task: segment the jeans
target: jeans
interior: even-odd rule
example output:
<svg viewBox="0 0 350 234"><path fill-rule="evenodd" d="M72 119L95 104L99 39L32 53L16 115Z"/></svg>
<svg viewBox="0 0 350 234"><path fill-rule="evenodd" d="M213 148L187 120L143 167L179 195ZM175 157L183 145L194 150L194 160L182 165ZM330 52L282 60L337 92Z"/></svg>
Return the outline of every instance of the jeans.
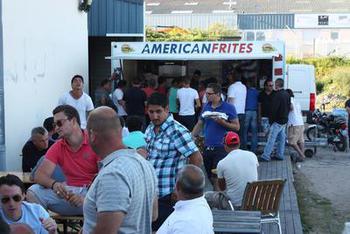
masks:
<svg viewBox="0 0 350 234"><path fill-rule="evenodd" d="M238 134L239 134L240 139L243 139L245 124L245 114L238 114L238 116L240 127ZM246 142L241 142L241 147L239 148L243 149L246 149Z"/></svg>
<svg viewBox="0 0 350 234"><path fill-rule="evenodd" d="M258 129L257 122L257 112L255 111L246 111L245 116L245 123L243 136L242 140L242 144L246 145L248 140L248 131L250 130L252 135L251 136L251 146L250 150L253 152L256 152L257 148L258 137L257 132L257 127Z"/></svg>
<svg viewBox="0 0 350 234"><path fill-rule="evenodd" d="M276 141L277 141L277 158L281 159L282 160L284 159L284 155L285 145L286 135L285 130L286 124L281 125L275 122L271 125L270 130L266 146L265 146L263 155L261 157L266 160L270 160L271 158L271 154Z"/></svg>

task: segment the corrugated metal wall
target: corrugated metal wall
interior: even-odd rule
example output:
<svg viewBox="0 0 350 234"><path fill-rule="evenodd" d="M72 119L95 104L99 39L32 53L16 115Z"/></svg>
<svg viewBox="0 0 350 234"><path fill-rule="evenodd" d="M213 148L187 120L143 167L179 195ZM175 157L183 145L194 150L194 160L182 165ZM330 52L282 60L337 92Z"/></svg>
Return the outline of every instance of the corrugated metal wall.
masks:
<svg viewBox="0 0 350 234"><path fill-rule="evenodd" d="M144 25L143 18L143 0L94 0L92 4L91 8L88 14L89 36L106 36L106 34L119 33L125 33L142 34Z"/></svg>
<svg viewBox="0 0 350 234"><path fill-rule="evenodd" d="M286 29L288 25L289 28L294 28L294 14L239 14L238 17L238 28L241 29L263 30L264 29Z"/></svg>
<svg viewBox="0 0 350 234"><path fill-rule="evenodd" d="M225 25L231 28L237 28L237 15L232 13L230 14L145 14L146 25L151 27L162 26L177 26L183 28L193 28L208 29L209 26L215 23L220 23Z"/></svg>

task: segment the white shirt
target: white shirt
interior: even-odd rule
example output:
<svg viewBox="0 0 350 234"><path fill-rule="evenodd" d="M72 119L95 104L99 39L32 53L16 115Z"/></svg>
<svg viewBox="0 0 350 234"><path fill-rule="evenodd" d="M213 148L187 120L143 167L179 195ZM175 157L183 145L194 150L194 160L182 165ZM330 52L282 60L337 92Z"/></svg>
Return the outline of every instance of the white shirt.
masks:
<svg viewBox="0 0 350 234"><path fill-rule="evenodd" d="M173 213L167 218L157 232L157 234L174 234L178 233L185 234L213 234L213 218L211 210L204 197L205 196L189 200L183 200L179 201L175 204Z"/></svg>
<svg viewBox="0 0 350 234"><path fill-rule="evenodd" d="M117 107L118 111L118 115L121 116L126 116L127 114L125 110L122 105L120 105L118 101L122 100L123 99L123 95L124 95L122 90L118 88L116 89L115 90L112 95L112 99L114 103Z"/></svg>
<svg viewBox="0 0 350 234"><path fill-rule="evenodd" d="M227 93L229 103L235 106L238 115L239 114L244 114L245 112L245 108L247 91L246 87L239 81L237 81L229 86L228 91L228 95ZM234 98L234 101L229 101L229 98Z"/></svg>
<svg viewBox="0 0 350 234"><path fill-rule="evenodd" d="M294 101L294 98L291 98L291 103L292 109L289 113L288 118L288 126L303 126L304 124L303 118L302 115L301 108L300 104Z"/></svg>
<svg viewBox="0 0 350 234"><path fill-rule="evenodd" d="M64 94L59 98L58 105L70 105L74 107L78 111L80 119L81 125L80 125L82 129L85 129L87 124L87 117L86 113L93 110L94 106L90 96L87 94L83 92L83 95L78 99L73 98L69 91L68 92Z"/></svg>
<svg viewBox="0 0 350 234"><path fill-rule="evenodd" d="M226 191L232 202L235 206L241 206L242 199L246 186L248 182L256 181L258 179L258 175L257 168L259 165L256 155L252 152L238 149L230 152L224 159L220 160L217 167L218 173L218 178L220 179L224 178L226 185Z"/></svg>
<svg viewBox="0 0 350 234"><path fill-rule="evenodd" d="M177 92L177 99L179 99L180 104L179 115L183 116L194 115L195 113L195 100L200 98L199 97L198 92L194 89L189 87L187 88L180 88Z"/></svg>

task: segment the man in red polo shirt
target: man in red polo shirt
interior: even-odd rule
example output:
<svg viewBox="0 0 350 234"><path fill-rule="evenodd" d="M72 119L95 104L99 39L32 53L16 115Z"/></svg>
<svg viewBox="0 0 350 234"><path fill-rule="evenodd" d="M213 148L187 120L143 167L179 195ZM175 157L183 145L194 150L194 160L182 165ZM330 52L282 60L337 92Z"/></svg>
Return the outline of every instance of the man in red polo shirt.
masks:
<svg viewBox="0 0 350 234"><path fill-rule="evenodd" d="M88 138L88 134L80 128L80 121L78 112L74 107L67 105L60 105L53 110L55 127L60 138L48 151L43 161L37 170L34 179L37 184L30 187L27 192L27 200L30 202L40 203L44 208L63 215L78 215L83 213L82 207L83 203L83 199L87 191L87 188L91 183L98 170L98 156L92 150L89 144ZM56 165L60 166L67 180L65 183L58 182L51 178L53 172Z"/></svg>

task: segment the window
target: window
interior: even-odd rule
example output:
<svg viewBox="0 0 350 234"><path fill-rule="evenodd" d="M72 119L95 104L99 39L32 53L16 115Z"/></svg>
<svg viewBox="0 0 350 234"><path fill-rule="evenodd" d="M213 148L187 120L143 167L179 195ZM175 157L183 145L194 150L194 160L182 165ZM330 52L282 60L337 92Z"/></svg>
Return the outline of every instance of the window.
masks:
<svg viewBox="0 0 350 234"><path fill-rule="evenodd" d="M336 40L339 39L339 33L337 32L331 32L331 35L330 36L332 40Z"/></svg>
<svg viewBox="0 0 350 234"><path fill-rule="evenodd" d="M256 40L259 41L265 41L266 40L265 35L265 33L263 32L256 32Z"/></svg>
<svg viewBox="0 0 350 234"><path fill-rule="evenodd" d="M255 39L255 33L251 31L247 31L249 32L246 32L246 40L249 41L254 41Z"/></svg>

